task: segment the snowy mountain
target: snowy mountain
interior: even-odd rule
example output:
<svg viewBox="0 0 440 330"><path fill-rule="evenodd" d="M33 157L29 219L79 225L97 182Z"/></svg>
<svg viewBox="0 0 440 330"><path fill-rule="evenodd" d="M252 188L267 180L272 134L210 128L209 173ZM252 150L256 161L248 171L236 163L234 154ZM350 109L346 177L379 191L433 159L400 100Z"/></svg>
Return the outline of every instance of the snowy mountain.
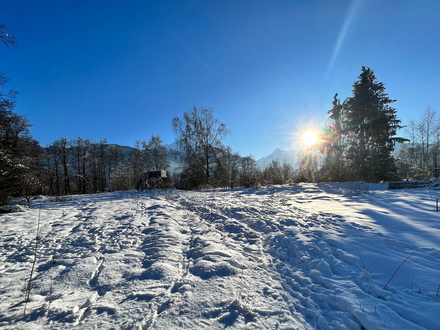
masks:
<svg viewBox="0 0 440 330"><path fill-rule="evenodd" d="M277 160L281 163L286 162L290 164L295 168L297 167L297 151L293 150L289 151L281 150L278 148L273 152L267 156L257 160L257 163L261 169L263 169L269 165L273 160Z"/></svg>
<svg viewBox="0 0 440 330"><path fill-rule="evenodd" d="M322 183L229 190L205 191L152 190L142 193L133 191L73 196L71 200L57 202L48 197L37 197L27 211L0 215L0 328L25 330L44 329L207 329L305 329L371 330L378 329L439 330L440 224L433 200L440 197L440 191L432 190L432 200L425 188L388 190L386 184L371 185L368 195L353 195L348 184ZM24 302L25 293L30 286L29 302ZM32 270L32 286L27 285Z"/></svg>
<svg viewBox="0 0 440 330"><path fill-rule="evenodd" d="M170 144L165 144L164 147L169 151L179 151L179 147L177 142L174 142Z"/></svg>

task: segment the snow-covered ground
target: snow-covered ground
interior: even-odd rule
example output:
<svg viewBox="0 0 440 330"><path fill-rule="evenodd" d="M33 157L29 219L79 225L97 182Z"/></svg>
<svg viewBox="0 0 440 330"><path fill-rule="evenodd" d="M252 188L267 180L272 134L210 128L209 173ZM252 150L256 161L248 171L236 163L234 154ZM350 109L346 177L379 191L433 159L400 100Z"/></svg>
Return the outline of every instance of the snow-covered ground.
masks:
<svg viewBox="0 0 440 330"><path fill-rule="evenodd" d="M272 186L263 188L193 192L172 191L122 192L74 197L72 201L54 202L49 198L36 199L28 211L0 215L0 327L6 329L334 329L440 329L440 213L436 213L435 202L440 192L426 189L387 190L385 185L372 186L369 194L352 196L344 184L330 184L302 184L291 187ZM41 211L41 231L30 299L25 309L25 294L35 252L37 225Z"/></svg>

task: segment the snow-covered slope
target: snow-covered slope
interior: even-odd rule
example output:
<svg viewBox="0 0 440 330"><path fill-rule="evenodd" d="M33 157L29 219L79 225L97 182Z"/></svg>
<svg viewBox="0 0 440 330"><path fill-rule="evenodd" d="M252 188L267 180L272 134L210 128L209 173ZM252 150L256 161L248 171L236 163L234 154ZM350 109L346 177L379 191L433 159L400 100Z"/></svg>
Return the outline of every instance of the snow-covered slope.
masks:
<svg viewBox="0 0 440 330"><path fill-rule="evenodd" d="M343 184L303 184L293 187L276 187L198 192L167 191L123 192L74 197L74 201L56 202L43 198L39 212L39 200L26 212L0 215L0 328L8 329L320 329L440 329L440 321L438 317L440 273L440 216L435 210L435 199L440 192L423 189L401 190L386 190L384 185L373 186L370 194L353 197ZM31 271L39 215L41 219L41 232L31 294L23 316L26 285Z"/></svg>
<svg viewBox="0 0 440 330"><path fill-rule="evenodd" d="M297 155L297 151L293 150L289 151L281 150L278 148L273 152L267 156L257 160L257 163L261 169L263 169L268 166L270 165L273 160L278 160L281 165L284 161L285 162L291 165L295 168L297 167L297 161L298 163Z"/></svg>

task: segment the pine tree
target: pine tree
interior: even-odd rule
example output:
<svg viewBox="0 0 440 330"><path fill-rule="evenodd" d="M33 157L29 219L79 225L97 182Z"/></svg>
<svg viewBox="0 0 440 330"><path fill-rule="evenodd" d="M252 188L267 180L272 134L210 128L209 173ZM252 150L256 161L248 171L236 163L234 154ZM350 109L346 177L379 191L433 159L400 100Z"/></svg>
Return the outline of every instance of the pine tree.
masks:
<svg viewBox="0 0 440 330"><path fill-rule="evenodd" d="M322 143L320 144L321 152L326 155L324 167L321 171L322 173L322 178L329 181L343 181L342 172L344 147L343 124L343 106L338 98L338 94L336 93L332 102L333 106L328 112L331 123L324 131L324 137Z"/></svg>
<svg viewBox="0 0 440 330"><path fill-rule="evenodd" d="M402 139L394 137L398 130L404 127L400 125L401 121L397 118L396 109L390 106L397 100L391 100L385 92L385 88L383 82L378 82L373 70L364 66L358 80L353 83L353 96L346 99L343 105L343 114L345 118L346 134L349 146L349 150L347 156L351 171L354 175L353 179L369 181L383 180L387 178L387 172L395 170L394 160L392 156L392 152L396 141L402 141Z"/></svg>

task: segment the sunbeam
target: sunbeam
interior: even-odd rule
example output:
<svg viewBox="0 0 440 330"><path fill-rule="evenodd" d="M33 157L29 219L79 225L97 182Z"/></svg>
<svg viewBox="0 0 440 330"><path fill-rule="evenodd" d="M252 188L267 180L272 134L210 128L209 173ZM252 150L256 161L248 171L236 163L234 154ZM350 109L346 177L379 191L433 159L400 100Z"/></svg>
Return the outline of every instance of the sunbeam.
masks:
<svg viewBox="0 0 440 330"><path fill-rule="evenodd" d="M355 14L358 8L361 1L359 0L353 0L350 5L350 7L343 25L338 37L337 41L333 50L332 56L327 70L327 76L329 75L336 60L340 51L341 47L343 43L348 30L349 29L352 22Z"/></svg>

